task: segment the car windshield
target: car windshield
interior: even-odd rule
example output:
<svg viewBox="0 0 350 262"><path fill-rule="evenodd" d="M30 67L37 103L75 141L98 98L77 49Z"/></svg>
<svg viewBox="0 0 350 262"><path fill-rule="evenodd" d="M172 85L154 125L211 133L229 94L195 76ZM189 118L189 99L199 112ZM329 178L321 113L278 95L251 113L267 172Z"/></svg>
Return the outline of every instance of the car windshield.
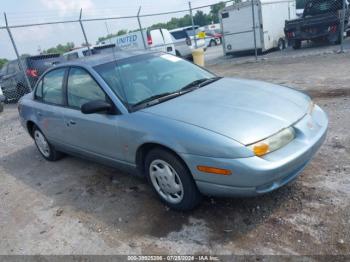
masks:
<svg viewBox="0 0 350 262"><path fill-rule="evenodd" d="M213 74L189 62L175 56L167 54L147 54L121 60L117 62L113 62L97 66L95 69L119 98L129 109L142 103L147 102L176 93L178 93L184 90L188 91L192 88L217 77Z"/></svg>
<svg viewBox="0 0 350 262"><path fill-rule="evenodd" d="M307 3L305 9L304 13L304 17L318 15L328 13L335 13L339 10L342 9L342 0L312 0Z"/></svg>

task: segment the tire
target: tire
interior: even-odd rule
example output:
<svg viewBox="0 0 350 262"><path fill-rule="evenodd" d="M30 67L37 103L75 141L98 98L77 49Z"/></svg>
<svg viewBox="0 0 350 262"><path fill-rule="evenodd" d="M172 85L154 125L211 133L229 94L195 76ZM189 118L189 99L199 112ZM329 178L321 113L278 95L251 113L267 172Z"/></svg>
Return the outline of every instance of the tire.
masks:
<svg viewBox="0 0 350 262"><path fill-rule="evenodd" d="M194 209L201 201L202 196L199 191L193 179L192 175L185 164L174 154L164 149L157 148L150 151L147 155L145 161L145 169L147 178L153 190L158 196L160 200L172 209L182 211L188 211Z"/></svg>
<svg viewBox="0 0 350 262"><path fill-rule="evenodd" d="M209 44L209 47L212 47L217 45L217 44L215 40L211 40Z"/></svg>
<svg viewBox="0 0 350 262"><path fill-rule="evenodd" d="M286 48L285 41L283 39L279 39L278 44L278 50L282 51L283 50Z"/></svg>
<svg viewBox="0 0 350 262"><path fill-rule="evenodd" d="M4 108L4 103L2 102L0 102L0 113L3 112Z"/></svg>
<svg viewBox="0 0 350 262"><path fill-rule="evenodd" d="M56 150L53 145L51 145L48 141L45 136L37 126L34 126L32 132L35 144L40 154L48 161L57 161L61 159L64 155L64 154Z"/></svg>
<svg viewBox="0 0 350 262"><path fill-rule="evenodd" d="M178 57L182 57L179 51L177 49L176 51L176 56Z"/></svg>
<svg viewBox="0 0 350 262"><path fill-rule="evenodd" d="M301 42L302 44L301 40L296 40L294 44L293 45L293 49L297 50L301 48Z"/></svg>

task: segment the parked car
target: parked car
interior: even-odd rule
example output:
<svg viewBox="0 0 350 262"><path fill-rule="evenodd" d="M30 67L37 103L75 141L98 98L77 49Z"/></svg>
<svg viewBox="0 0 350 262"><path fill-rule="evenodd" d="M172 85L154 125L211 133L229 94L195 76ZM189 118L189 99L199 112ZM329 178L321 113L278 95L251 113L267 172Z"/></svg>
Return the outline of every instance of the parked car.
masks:
<svg viewBox="0 0 350 262"><path fill-rule="evenodd" d="M204 39L199 38L197 35L199 32L199 26L195 26L193 31L193 26L188 26L190 27L186 27L178 28L173 30L169 30L173 38L174 46L175 44L176 55L183 58L192 58L192 52L196 47L195 40L196 38L197 44L197 48L206 48L206 44Z"/></svg>
<svg viewBox="0 0 350 262"><path fill-rule="evenodd" d="M307 40L316 41L314 42L326 40L333 44L339 44L344 33L344 32L341 32L341 11L343 8L343 0L310 0L306 2L303 14L301 18L288 21L285 22L285 34L288 40L289 45L293 46L294 49L300 49L302 45L302 41ZM349 4L346 0L346 7L345 26L344 30L349 33Z"/></svg>
<svg viewBox="0 0 350 262"><path fill-rule="evenodd" d="M160 199L173 209L182 210L192 209L201 201L201 194L215 196L255 196L270 192L295 180L325 140L328 123L326 114L306 95L289 88L258 81L219 77L183 59L165 53L119 52L113 56L96 56L63 64L46 72L39 81L34 91L21 99L18 108L22 125L29 132L42 156L49 161L55 161L62 157L63 152L80 156L145 176Z"/></svg>
<svg viewBox="0 0 350 262"><path fill-rule="evenodd" d="M1 71L0 82L2 89L7 101L16 101L25 94L30 92L30 89L26 82L25 77L19 66L18 60L13 60L4 65ZM49 68L63 61L63 58L58 54L46 54L48 55L29 56L21 58L22 64L32 86L34 86L41 74Z"/></svg>
<svg viewBox="0 0 350 262"><path fill-rule="evenodd" d="M230 55L243 52L249 52L255 49L255 41L258 52L264 52L274 49L283 50L286 46L284 30L285 21L296 18L296 4L295 0L256 0L254 6L254 12L255 16L253 17L252 6L251 1L240 1L226 7L220 12L222 20L222 29L224 37L223 42L224 55ZM254 18L255 25L252 23Z"/></svg>
<svg viewBox="0 0 350 262"><path fill-rule="evenodd" d="M1 86L0 87L0 112L2 112L4 108L5 95L4 97Z"/></svg>

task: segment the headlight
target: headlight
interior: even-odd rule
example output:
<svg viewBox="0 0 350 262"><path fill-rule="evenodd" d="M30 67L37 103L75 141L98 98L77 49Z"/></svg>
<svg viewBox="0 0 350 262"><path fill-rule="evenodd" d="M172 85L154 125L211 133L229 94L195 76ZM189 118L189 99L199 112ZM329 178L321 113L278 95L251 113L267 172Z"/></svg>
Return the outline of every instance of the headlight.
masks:
<svg viewBox="0 0 350 262"><path fill-rule="evenodd" d="M262 156L277 150L288 144L290 142L295 138L295 131L293 127L289 127L270 137L262 141L253 144L248 146L255 154L257 156Z"/></svg>

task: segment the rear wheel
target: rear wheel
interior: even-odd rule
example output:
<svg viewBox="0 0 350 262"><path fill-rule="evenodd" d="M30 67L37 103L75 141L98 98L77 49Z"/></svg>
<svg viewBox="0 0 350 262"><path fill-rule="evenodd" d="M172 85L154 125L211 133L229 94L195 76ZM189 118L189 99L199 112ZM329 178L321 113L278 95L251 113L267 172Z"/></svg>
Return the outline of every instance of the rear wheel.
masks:
<svg viewBox="0 0 350 262"><path fill-rule="evenodd" d="M40 129L35 126L33 128L33 137L37 148L40 153L46 160L51 161L56 161L62 158L63 154L55 149L54 146L49 143L45 136L41 131Z"/></svg>
<svg viewBox="0 0 350 262"><path fill-rule="evenodd" d="M302 44L301 40L296 40L293 45L293 49L295 49L296 50L301 48L301 42Z"/></svg>
<svg viewBox="0 0 350 262"><path fill-rule="evenodd" d="M150 151L146 157L145 163L145 167L147 178L154 191L164 203L173 209L184 211L194 209L201 201L201 195L197 188L190 172L183 162L174 154L164 149L155 149Z"/></svg>
<svg viewBox="0 0 350 262"><path fill-rule="evenodd" d="M211 40L209 44L209 47L216 46L217 44L218 43L214 40Z"/></svg>
<svg viewBox="0 0 350 262"><path fill-rule="evenodd" d="M0 103L0 112L3 112L4 108L4 105L1 101Z"/></svg>
<svg viewBox="0 0 350 262"><path fill-rule="evenodd" d="M181 55L179 51L177 49L176 51L176 56L181 57Z"/></svg>

